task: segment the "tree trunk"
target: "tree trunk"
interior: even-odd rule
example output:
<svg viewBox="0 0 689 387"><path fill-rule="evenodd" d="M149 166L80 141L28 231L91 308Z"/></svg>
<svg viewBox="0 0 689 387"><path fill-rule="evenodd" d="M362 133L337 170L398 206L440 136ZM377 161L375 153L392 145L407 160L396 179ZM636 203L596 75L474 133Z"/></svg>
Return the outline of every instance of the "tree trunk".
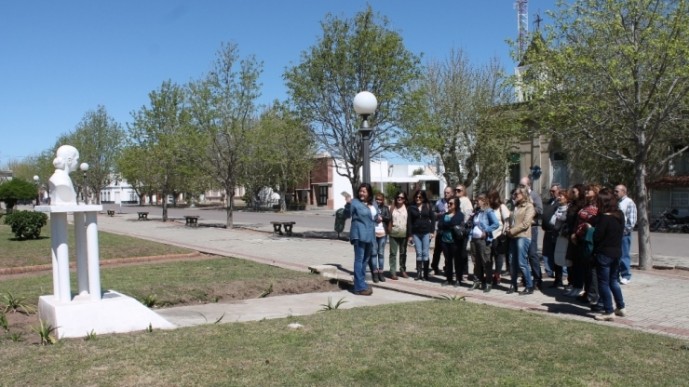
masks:
<svg viewBox="0 0 689 387"><path fill-rule="evenodd" d="M648 214L648 196L646 184L646 164L643 162L637 162L635 165L635 182L638 194L637 211L637 219L639 251L639 265L642 270L650 270L653 266L653 259L650 240L650 224Z"/></svg>
<svg viewBox="0 0 689 387"><path fill-rule="evenodd" d="M162 194L162 218L163 222L166 222L168 218L168 209L167 198L167 194L168 193L164 192Z"/></svg>
<svg viewBox="0 0 689 387"><path fill-rule="evenodd" d="M225 189L226 193L226 229L233 229L233 199L234 189L233 184L226 184Z"/></svg>

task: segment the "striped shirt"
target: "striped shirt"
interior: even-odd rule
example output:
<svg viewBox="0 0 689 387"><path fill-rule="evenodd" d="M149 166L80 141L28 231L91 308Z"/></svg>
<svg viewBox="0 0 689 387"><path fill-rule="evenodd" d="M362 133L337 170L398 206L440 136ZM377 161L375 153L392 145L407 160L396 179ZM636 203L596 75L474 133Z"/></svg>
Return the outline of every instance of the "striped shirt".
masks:
<svg viewBox="0 0 689 387"><path fill-rule="evenodd" d="M635 203L628 196L624 196L619 203L619 208L623 213L625 217L624 231L624 235L630 235L637 222L637 209Z"/></svg>

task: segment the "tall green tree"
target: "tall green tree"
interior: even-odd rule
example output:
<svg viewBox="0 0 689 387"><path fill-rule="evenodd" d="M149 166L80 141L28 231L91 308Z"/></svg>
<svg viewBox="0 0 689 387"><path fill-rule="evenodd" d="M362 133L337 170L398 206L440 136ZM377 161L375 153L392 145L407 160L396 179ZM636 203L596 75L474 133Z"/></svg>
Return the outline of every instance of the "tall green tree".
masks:
<svg viewBox="0 0 689 387"><path fill-rule="evenodd" d="M85 113L82 119L77 125L74 131L60 138L56 146L68 144L77 148L80 155L80 162L86 162L89 166L88 171L80 176L76 178L80 185L85 185L91 192L96 200L100 204L100 191L107 185L116 169L116 161L120 155L126 134L121 125L110 116L104 106L99 106L95 109Z"/></svg>
<svg viewBox="0 0 689 387"><path fill-rule="evenodd" d="M375 157L396 148L401 103L411 84L419 75L419 58L405 48L402 37L390 28L388 20L376 15L369 6L365 11L357 13L352 19L340 19L328 14L322 24L322 35L313 47L302 54L301 63L286 70L284 77L287 81L288 93L301 118L309 123L320 150L328 152L335 160L344 160L343 169L336 171L341 175L347 177L354 188L360 180L359 171L363 164L362 142L358 132L360 121L353 108L353 99L359 91L369 91L376 95L379 105L375 115L369 118L375 129L370 144L370 157Z"/></svg>
<svg viewBox="0 0 689 387"><path fill-rule="evenodd" d="M508 163L510 144L517 134L513 120L509 120L509 111L498 107L511 101L511 91L506 82L508 78L496 60L491 60L487 65L481 66L473 64L462 50L452 50L445 60L431 61L426 67L420 80L404 105L402 124L404 129L403 144L418 156L424 155L440 158L444 167L444 177L449 184L473 185L477 177L481 177L479 184L482 188L494 188L503 182Z"/></svg>
<svg viewBox="0 0 689 387"><path fill-rule="evenodd" d="M155 180L154 176L148 173L145 166L155 163L155 160L151 159L151 154L147 152L145 146L131 144L124 147L116 163L117 169L119 173L135 191L141 203L143 203L145 197L148 197L150 203L152 200L152 196L156 193L155 188Z"/></svg>
<svg viewBox="0 0 689 387"><path fill-rule="evenodd" d="M190 123L190 116L186 103L186 96L183 88L169 80L162 83L161 88L149 93L150 106L143 106L137 111L132 113L133 121L129 126L130 146L136 147L127 157L139 155L143 158L138 165L134 173L130 171L123 171L124 176L130 183L134 183L144 173L148 176L146 181L150 183L154 191L162 197L162 217L164 222L168 220L168 195L175 195L188 191L189 181L193 180L198 173L197 156L202 150L197 149L198 135ZM127 162L136 161L131 159Z"/></svg>
<svg viewBox="0 0 689 387"><path fill-rule="evenodd" d="M203 134L204 146L202 153L204 168L213 180L214 185L218 185L226 191L226 227L233 228L234 191L242 182L242 177L246 176L244 163L245 145L247 137L256 121L256 100L260 95L260 86L258 79L262 71L262 63L258 62L253 55L240 60L237 44L222 44L211 70L203 80L190 84L189 90L190 100L190 109L194 126Z"/></svg>
<svg viewBox="0 0 689 387"><path fill-rule="evenodd" d="M534 51L529 58L525 87L532 93L531 118L538 121L543 131L557 139L571 156L570 160L576 167L578 160L586 160L590 167L612 162L631 166L638 210L639 252L641 269L650 269L653 263L650 245L647 181L667 167L668 162L687 149L689 138L688 96L689 92L689 3L685 0L578 0L570 2L559 1L557 12L552 12L553 25L546 29L544 50Z"/></svg>
<svg viewBox="0 0 689 387"><path fill-rule="evenodd" d="M281 210L285 209L285 194L296 187L300 183L307 182L315 155L315 145L310 129L285 105L275 101L260 117L256 126L247 137L245 160L246 171L245 184L247 191L255 194L265 187L269 187L281 195Z"/></svg>

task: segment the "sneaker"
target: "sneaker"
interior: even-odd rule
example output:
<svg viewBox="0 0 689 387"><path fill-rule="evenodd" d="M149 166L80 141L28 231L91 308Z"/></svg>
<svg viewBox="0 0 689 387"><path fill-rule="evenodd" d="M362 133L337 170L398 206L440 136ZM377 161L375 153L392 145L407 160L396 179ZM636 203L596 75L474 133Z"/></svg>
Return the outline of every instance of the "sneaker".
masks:
<svg viewBox="0 0 689 387"><path fill-rule="evenodd" d="M626 316L626 312L625 308L616 308L614 312L615 315L620 317L624 317Z"/></svg>
<svg viewBox="0 0 689 387"><path fill-rule="evenodd" d="M600 321L613 321L614 319L615 314L612 312L608 313L606 313L598 314L594 316L594 319Z"/></svg>
<svg viewBox="0 0 689 387"><path fill-rule="evenodd" d="M624 285L629 284L631 280L627 278L622 278L619 280L620 284Z"/></svg>

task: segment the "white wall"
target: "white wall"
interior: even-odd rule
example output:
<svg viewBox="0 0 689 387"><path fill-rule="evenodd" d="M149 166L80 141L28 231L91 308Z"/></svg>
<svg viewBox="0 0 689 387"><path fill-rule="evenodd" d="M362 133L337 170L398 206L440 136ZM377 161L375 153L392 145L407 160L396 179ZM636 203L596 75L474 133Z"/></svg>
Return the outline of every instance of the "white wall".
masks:
<svg viewBox="0 0 689 387"><path fill-rule="evenodd" d="M348 193L354 197L349 179L345 177L339 175L334 167L332 172L333 178L332 186L333 204L333 208L336 210L345 206L346 202L344 197L340 193L344 191ZM342 163L339 160L338 163Z"/></svg>

